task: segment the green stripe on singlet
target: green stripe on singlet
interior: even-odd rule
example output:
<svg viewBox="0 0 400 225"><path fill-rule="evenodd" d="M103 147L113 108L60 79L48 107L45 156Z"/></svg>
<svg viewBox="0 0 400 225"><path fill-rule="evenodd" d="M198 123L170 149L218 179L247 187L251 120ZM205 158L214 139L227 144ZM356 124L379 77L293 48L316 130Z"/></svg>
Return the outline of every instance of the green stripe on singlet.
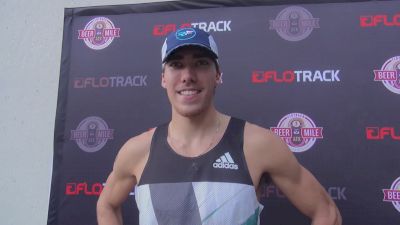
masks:
<svg viewBox="0 0 400 225"><path fill-rule="evenodd" d="M246 189L246 187L244 187L236 193L230 198L223 202L220 206L215 209L207 216L203 219L201 220L202 224L206 222L205 221L209 219L213 215L227 203L231 200L234 199L235 196ZM252 216L250 218L254 216L252 214ZM245 224L247 225L247 223ZM257 210L258 212L258 209Z"/></svg>
<svg viewBox="0 0 400 225"><path fill-rule="evenodd" d="M256 209L254 214L252 215L242 224L240 225L257 225L258 223L259 209L261 208L257 207L257 209Z"/></svg>

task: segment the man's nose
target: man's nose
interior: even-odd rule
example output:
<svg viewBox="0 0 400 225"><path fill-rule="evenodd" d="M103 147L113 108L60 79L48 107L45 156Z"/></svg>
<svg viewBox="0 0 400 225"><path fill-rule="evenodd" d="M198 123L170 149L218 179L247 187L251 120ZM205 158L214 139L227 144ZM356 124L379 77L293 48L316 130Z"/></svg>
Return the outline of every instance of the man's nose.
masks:
<svg viewBox="0 0 400 225"><path fill-rule="evenodd" d="M183 83L191 83L196 82L196 71L194 67L192 66L187 66L182 70L182 74L181 78Z"/></svg>

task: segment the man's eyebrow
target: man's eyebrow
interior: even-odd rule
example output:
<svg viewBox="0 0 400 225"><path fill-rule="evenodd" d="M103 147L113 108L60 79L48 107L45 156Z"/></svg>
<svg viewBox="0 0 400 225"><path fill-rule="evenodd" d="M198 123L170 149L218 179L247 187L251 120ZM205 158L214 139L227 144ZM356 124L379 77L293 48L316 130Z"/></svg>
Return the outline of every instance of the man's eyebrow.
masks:
<svg viewBox="0 0 400 225"><path fill-rule="evenodd" d="M177 54L174 54L170 55L167 59L167 61L176 60L180 60L184 58L183 55Z"/></svg>
<svg viewBox="0 0 400 225"><path fill-rule="evenodd" d="M200 51L202 52L194 52L193 54L193 58L197 59L200 58L211 58L213 57L209 53L205 51ZM171 55L167 57L167 63L168 61L177 60L182 60L184 58L183 54L178 53L175 53L171 54Z"/></svg>
<svg viewBox="0 0 400 225"><path fill-rule="evenodd" d="M210 54L206 52L201 52L199 53L195 53L193 56L193 58L205 58L203 57L211 58Z"/></svg>

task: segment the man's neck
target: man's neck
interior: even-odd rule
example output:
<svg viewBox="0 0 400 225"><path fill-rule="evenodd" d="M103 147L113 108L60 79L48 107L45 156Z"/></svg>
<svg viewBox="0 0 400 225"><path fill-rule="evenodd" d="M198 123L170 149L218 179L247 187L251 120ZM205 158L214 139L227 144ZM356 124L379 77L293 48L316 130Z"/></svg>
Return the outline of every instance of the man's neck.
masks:
<svg viewBox="0 0 400 225"><path fill-rule="evenodd" d="M168 129L168 141L171 147L179 154L190 157L195 157L203 154L207 152L219 142L225 130L228 119L228 117L215 110L211 110L208 114L202 114L201 116L191 117L187 117L180 115L173 116Z"/></svg>
<svg viewBox="0 0 400 225"><path fill-rule="evenodd" d="M221 120L222 114L218 112L219 111L215 110L209 110L209 112L203 113L198 115L190 116L185 116L174 113L170 122L169 127L170 131L174 133L178 138L178 136L185 139L189 139L196 136L202 136L207 133L214 129L219 121Z"/></svg>

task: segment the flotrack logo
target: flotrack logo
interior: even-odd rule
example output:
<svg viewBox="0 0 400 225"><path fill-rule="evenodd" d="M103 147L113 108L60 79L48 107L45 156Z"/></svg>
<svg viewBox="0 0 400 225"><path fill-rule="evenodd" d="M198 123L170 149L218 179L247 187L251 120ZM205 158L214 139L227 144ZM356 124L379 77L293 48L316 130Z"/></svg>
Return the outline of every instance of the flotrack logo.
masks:
<svg viewBox="0 0 400 225"><path fill-rule="evenodd" d="M369 140L384 140L385 138L395 140L400 141L400 131L398 136L396 133L396 131L394 127L366 127L366 138Z"/></svg>
<svg viewBox="0 0 400 225"><path fill-rule="evenodd" d="M83 39L85 44L90 48L95 50L99 50L103 49L107 47L111 44L115 37L120 37L120 28L116 28L111 20L105 17L97 17L88 22L83 30L78 30L78 39Z"/></svg>
<svg viewBox="0 0 400 225"><path fill-rule="evenodd" d="M265 83L285 83L289 84L294 83L303 83L326 82L340 82L340 70L336 69L328 69L326 70L286 70L282 72L279 72L275 70L269 70L265 71L259 70L254 70L251 75L251 82L256 84Z"/></svg>
<svg viewBox="0 0 400 225"><path fill-rule="evenodd" d="M397 211L400 212L400 177L398 177L392 184L390 189L384 189L382 190L384 195L383 201L387 202L391 202Z"/></svg>
<svg viewBox="0 0 400 225"><path fill-rule="evenodd" d="M284 39L288 41L298 41L302 40L306 38L310 35L314 28L319 28L319 18L313 18L312 14L306 9L302 7L296 6L292 6L284 9L278 14L275 20L270 20L269 27L270 30L276 30L279 36Z"/></svg>
<svg viewBox="0 0 400 225"><path fill-rule="evenodd" d="M260 185L259 190L259 197L263 199L264 198L268 199L269 198L286 198L286 197L280 189L273 184L268 184L264 183ZM333 200L340 201L347 201L347 187L341 186L327 186L325 188L327 192Z"/></svg>
<svg viewBox="0 0 400 225"><path fill-rule="evenodd" d="M78 182L80 183L75 182L71 182L66 184L65 194L68 195L76 196L79 195L95 196L99 196L101 193L103 189L104 184L98 183L89 184L86 182Z"/></svg>
<svg viewBox="0 0 400 225"><path fill-rule="evenodd" d="M113 139L114 129L109 129L107 124L102 118L94 116L90 116L81 121L78 126L76 130L72 130L70 140L76 141L77 144L81 150L91 153L96 152L102 149L106 144L108 140Z"/></svg>
<svg viewBox="0 0 400 225"><path fill-rule="evenodd" d="M179 29L184 28L189 28L191 27L201 29L207 32L226 32L231 31L231 20L221 20L219 21L199 22L185 23L179 24L181 25L175 24L159 24L154 26L153 29L153 35L156 36L165 36L171 32L174 32Z"/></svg>
<svg viewBox="0 0 400 225"><path fill-rule="evenodd" d="M360 16L360 26L363 27L375 27L380 25L381 24L384 26L390 27L395 26L400 26L400 13L399 13L392 16L385 14L372 15L364 16Z"/></svg>
<svg viewBox="0 0 400 225"><path fill-rule="evenodd" d="M72 196L84 195L87 196L99 196L103 190L105 186L105 183L98 183L100 182L90 183L89 183L85 181L83 182L72 182L66 183L65 190L65 195ZM134 190L133 190L128 194L131 195L135 195Z"/></svg>
<svg viewBox="0 0 400 225"><path fill-rule="evenodd" d="M380 70L374 70L374 81L382 82L385 87L390 91L397 94L400 94L400 56L396 56L389 59L385 62Z"/></svg>
<svg viewBox="0 0 400 225"><path fill-rule="evenodd" d="M73 88L79 89L86 88L126 88L143 87L147 86L147 75L135 75L131 76L98 76L80 77L76 77L71 80Z"/></svg>
<svg viewBox="0 0 400 225"><path fill-rule="evenodd" d="M311 118L301 113L290 113L282 118L278 123L277 127L271 127L271 131L272 131L283 139L288 145L292 152L303 152L309 150L315 143L317 139L323 139L323 127L317 127Z"/></svg>

